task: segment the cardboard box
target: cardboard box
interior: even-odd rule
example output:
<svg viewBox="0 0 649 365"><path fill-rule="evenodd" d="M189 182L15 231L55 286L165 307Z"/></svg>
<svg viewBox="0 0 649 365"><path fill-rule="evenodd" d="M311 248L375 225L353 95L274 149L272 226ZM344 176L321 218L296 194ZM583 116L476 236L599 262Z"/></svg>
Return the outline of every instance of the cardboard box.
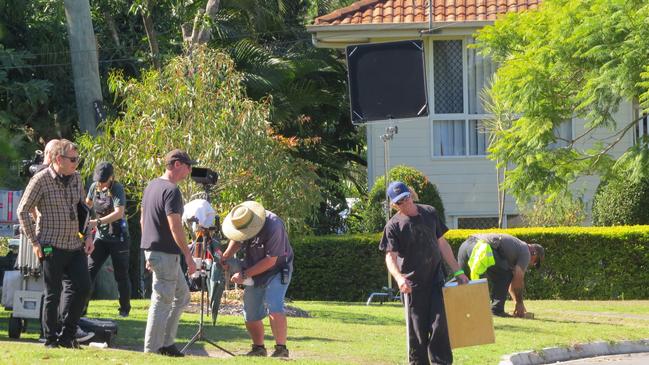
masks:
<svg viewBox="0 0 649 365"><path fill-rule="evenodd" d="M488 287L486 279L482 279L473 281L466 285L448 284L443 289L444 301L449 333L451 348L457 348L494 343L495 339Z"/></svg>

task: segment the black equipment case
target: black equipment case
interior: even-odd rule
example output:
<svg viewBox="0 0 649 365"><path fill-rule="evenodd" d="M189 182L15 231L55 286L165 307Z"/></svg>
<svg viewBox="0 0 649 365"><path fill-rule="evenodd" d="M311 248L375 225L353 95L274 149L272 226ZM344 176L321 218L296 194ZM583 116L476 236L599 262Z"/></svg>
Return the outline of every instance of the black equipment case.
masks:
<svg viewBox="0 0 649 365"><path fill-rule="evenodd" d="M94 336L84 343L97 342L104 342L110 347L112 346L112 342L118 331L118 326L116 322L112 320L98 319L94 319L82 317L79 321L79 327L83 330L87 332L94 332Z"/></svg>

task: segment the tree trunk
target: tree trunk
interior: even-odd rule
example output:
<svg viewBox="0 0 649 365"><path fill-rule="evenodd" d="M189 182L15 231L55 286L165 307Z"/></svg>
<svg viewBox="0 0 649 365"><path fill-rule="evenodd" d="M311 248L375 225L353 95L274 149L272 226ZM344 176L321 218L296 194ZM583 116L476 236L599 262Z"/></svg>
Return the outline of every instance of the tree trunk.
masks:
<svg viewBox="0 0 649 365"><path fill-rule="evenodd" d="M189 43L189 48L191 49L198 45L207 43L211 40L212 32L209 27L204 27L202 19L206 14L213 22L220 7L220 0L208 0L205 10L201 9L196 14L193 25L185 24L182 25L182 31L184 40Z"/></svg>
<svg viewBox="0 0 649 365"><path fill-rule="evenodd" d="M103 100L101 90L98 66L98 51L90 13L89 0L64 0L64 6L66 14L75 92L77 110L79 118L79 128L83 131L88 132L92 135L96 135L96 127L100 120L93 104L97 102L100 106Z"/></svg>
<svg viewBox="0 0 649 365"><path fill-rule="evenodd" d="M160 55L159 46L157 40L157 35L154 28L154 24L153 19L151 13L152 6L150 1L146 1L145 7L142 11L142 17L145 30L146 31L153 63L156 69L161 69L160 60Z"/></svg>

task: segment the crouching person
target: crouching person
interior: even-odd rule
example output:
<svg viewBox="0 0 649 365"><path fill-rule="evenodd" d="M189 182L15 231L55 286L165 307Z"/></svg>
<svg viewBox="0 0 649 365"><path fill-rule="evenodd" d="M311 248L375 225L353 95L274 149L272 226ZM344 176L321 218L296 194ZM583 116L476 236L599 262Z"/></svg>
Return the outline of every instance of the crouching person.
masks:
<svg viewBox="0 0 649 365"><path fill-rule="evenodd" d="M247 356L267 356L267 351L264 344L264 325L262 321L268 314L272 332L276 343L272 357L289 357L289 352L286 346L287 336L287 321L284 311L284 299L291 278L293 267L293 253L283 221L275 214L267 210L259 203L252 201L246 201L234 207L224 220L222 227L223 233L231 241L223 255L224 264L229 265L234 274L231 278L232 282L245 285L243 300L244 304L244 317L247 330L251 336L252 348ZM246 255L242 263L232 258L242 247Z"/></svg>

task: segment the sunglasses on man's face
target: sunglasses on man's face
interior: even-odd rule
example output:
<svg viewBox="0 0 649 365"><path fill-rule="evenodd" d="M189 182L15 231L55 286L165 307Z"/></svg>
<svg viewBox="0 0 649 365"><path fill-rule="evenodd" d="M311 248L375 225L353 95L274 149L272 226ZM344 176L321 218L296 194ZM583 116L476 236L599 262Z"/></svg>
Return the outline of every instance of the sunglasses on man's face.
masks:
<svg viewBox="0 0 649 365"><path fill-rule="evenodd" d="M410 196L407 196L403 198L396 202L395 205L400 205L404 203L409 197Z"/></svg>
<svg viewBox="0 0 649 365"><path fill-rule="evenodd" d="M74 157L64 156L66 155L62 155L60 156L67 159L72 163L78 163L80 159L80 157L78 156Z"/></svg>

